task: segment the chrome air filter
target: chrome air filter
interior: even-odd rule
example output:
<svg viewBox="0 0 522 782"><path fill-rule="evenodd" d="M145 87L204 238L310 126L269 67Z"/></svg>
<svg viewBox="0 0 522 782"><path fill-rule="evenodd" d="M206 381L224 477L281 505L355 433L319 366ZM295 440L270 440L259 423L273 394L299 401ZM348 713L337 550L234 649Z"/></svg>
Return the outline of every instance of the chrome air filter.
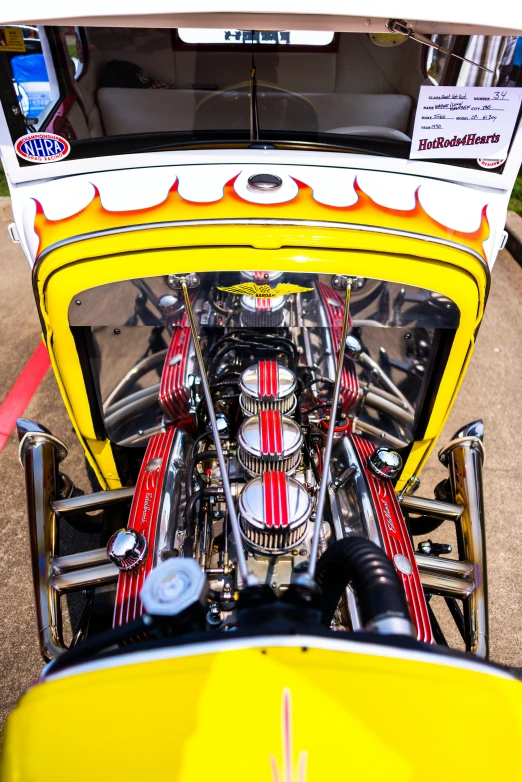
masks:
<svg viewBox="0 0 522 782"><path fill-rule="evenodd" d="M296 385L296 378L292 371L276 362L266 360L250 367L242 373L240 384L241 395L240 402L243 412L247 415L254 415L260 411L268 409L277 410L283 414L290 414L294 410L296 403L295 391Z"/></svg>
<svg viewBox="0 0 522 782"><path fill-rule="evenodd" d="M240 521L242 533L251 547L261 552L275 555L290 550L299 545L306 535L308 522L312 509L310 499L304 486L295 479L280 472L265 472L262 476L256 477L245 486L239 498Z"/></svg>
<svg viewBox="0 0 522 782"><path fill-rule="evenodd" d="M286 473L293 473L300 462L303 437L300 427L293 419L282 416L278 410L262 410L259 414L246 419L241 426L238 435L238 458L245 469L252 475L260 475L267 471L280 471Z"/></svg>
<svg viewBox="0 0 522 782"><path fill-rule="evenodd" d="M241 277L245 280L257 283L258 284L266 284L280 281L284 273L280 271L241 271Z"/></svg>
<svg viewBox="0 0 522 782"><path fill-rule="evenodd" d="M282 296L278 296L270 298L260 298L253 296L243 295L241 298L241 304L240 323L245 327L262 328L283 326L284 321L284 308L286 297Z"/></svg>

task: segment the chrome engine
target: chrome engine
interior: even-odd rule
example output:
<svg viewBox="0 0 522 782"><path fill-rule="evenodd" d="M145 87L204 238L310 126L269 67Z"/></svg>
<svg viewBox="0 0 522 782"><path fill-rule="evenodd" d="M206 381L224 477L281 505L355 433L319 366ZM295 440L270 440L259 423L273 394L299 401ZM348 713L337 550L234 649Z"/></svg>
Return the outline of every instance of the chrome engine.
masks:
<svg viewBox="0 0 522 782"><path fill-rule="evenodd" d="M104 378L119 362L103 362L99 385L110 389L102 406L107 434L128 456L139 456L134 487L86 497L57 498L59 449L43 432L24 431L21 454L28 482L34 481L33 458L42 442L56 479L46 487L51 516L31 506L35 561L48 563L40 572L42 648L46 657L56 656L63 647L60 624L44 626L45 611L59 618L59 595L75 589L104 586L114 598L112 626L118 628L141 618L145 609L140 596L147 574L171 560L195 562L206 580L206 628L228 630L238 623L238 598L245 587L261 585L281 599L294 588L313 583L316 562L349 539L370 542L380 549L407 602L409 615L384 632L403 632L411 626L419 640L432 642L438 629L424 592L467 601L465 620L471 648L484 649L487 624L483 599L470 573L484 561L480 509L474 509L461 532L461 547L478 566L426 555L428 542L414 552L411 531L436 528L444 518L459 519L463 511L449 500L467 489L458 473L438 487L436 501L408 496L417 487L413 478L398 497L393 486L419 422L419 401L429 393L428 381L443 329L453 329L459 317L448 300L430 292L376 281L354 280L352 308L345 304L341 278L322 275L301 275L306 285L287 284L281 272L242 272L239 281L210 274L163 280L131 283L141 291L129 317L129 345L135 346L134 320L153 322L147 352L132 363L124 378ZM39 540L56 541L57 516L126 501L132 497L129 516L107 532L107 549L97 549L86 556L58 557L54 549L41 553ZM348 582L330 622L333 629L355 631L370 625L362 619L359 598ZM480 456L459 453L481 439L474 432L449 449L448 464L468 458L470 471L480 480ZM82 313L70 310L71 326L84 327L83 314L95 310L98 294L84 291ZM119 330L110 322L93 330L101 347ZM137 384L150 372L157 372L159 381L143 388ZM115 286L112 310L121 305L123 291ZM142 311L144 300L152 305L157 315ZM111 312L110 298L102 313Z"/></svg>
<svg viewBox="0 0 522 782"><path fill-rule="evenodd" d="M384 545L378 523L369 509L372 503L364 457L359 455L352 439L364 433L375 437L390 448L404 446L410 437L414 409L381 366L359 360L366 354L353 333L343 364L330 462L323 465L336 363L344 306L342 292L322 281L302 292L264 298L241 294L241 285L230 291L216 287L208 294L196 288L191 307L203 330L201 351L237 516L239 531L249 573L279 595L306 573L312 552L321 477L328 487L328 511L319 522L318 555L325 551L330 541L357 534ZM173 556L194 558L206 573L213 602L212 626L234 626L234 596L244 585L213 431L205 411L202 379L187 321L180 319L181 297L169 294L170 339L161 381L160 399L167 423L149 442L142 469L159 459L167 462L148 503L152 507L159 492L157 520L144 528L154 566ZM357 604L348 592L338 615L339 626L349 628L359 627ZM118 602L133 600L133 615L117 610L114 623L134 617L138 609L128 577L120 577ZM242 273L244 280L273 285L284 278L277 272ZM147 514L138 495L131 511L130 526L136 528ZM360 281L353 298L365 292L365 281ZM387 482L400 471L400 456L396 470L386 477ZM379 290L371 283L370 298ZM413 551L407 550L409 560L414 560ZM374 471L375 480L385 480Z"/></svg>

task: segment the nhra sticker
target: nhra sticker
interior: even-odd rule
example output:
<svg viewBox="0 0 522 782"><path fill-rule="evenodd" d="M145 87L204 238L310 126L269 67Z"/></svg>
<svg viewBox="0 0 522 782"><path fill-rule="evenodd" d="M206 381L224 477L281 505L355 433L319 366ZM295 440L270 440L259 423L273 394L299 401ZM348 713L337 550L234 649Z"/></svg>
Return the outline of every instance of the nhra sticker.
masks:
<svg viewBox="0 0 522 782"><path fill-rule="evenodd" d="M477 163L483 168L487 169L491 169L496 168L500 166L505 162L506 158L494 159L488 159L478 158Z"/></svg>
<svg viewBox="0 0 522 782"><path fill-rule="evenodd" d="M18 156L26 160L37 163L47 163L57 161L66 157L70 152L71 148L69 142L64 138L56 134L41 132L43 133L32 133L18 139L15 145L15 150Z"/></svg>
<svg viewBox="0 0 522 782"><path fill-rule="evenodd" d="M241 284L225 287L219 287L219 290L233 294L250 296L259 299L267 299L274 298L289 294L312 291L313 289L289 283L279 283L274 289L267 285L258 285L252 282L248 282Z"/></svg>

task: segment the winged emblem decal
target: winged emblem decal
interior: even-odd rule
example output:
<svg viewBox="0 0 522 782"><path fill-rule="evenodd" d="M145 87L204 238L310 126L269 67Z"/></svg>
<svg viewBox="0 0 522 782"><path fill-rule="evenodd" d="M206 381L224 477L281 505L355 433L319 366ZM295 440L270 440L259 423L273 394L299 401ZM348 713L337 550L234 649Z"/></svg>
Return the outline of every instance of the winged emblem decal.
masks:
<svg viewBox="0 0 522 782"><path fill-rule="evenodd" d="M251 296L258 299L267 299L295 293L308 292L314 289L290 283L278 283L274 289L267 285L259 285L253 282L246 282L240 284L224 287L219 287L219 290L234 294Z"/></svg>

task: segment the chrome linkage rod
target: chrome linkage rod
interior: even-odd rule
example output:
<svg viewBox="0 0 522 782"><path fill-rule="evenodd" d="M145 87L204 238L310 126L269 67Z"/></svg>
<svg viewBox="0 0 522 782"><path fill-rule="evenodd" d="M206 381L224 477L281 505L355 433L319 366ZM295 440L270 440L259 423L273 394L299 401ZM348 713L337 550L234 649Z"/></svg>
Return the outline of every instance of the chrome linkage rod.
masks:
<svg viewBox="0 0 522 782"><path fill-rule="evenodd" d="M329 468L333 445L338 404L346 346L346 340L348 335L350 302L351 291L354 279L342 276L333 277L332 284L339 289L345 288L345 305L341 338L338 353L335 382L330 413L330 418L323 460L324 467L321 479L316 509L316 518L311 547L310 559L306 576L307 582L314 581L321 529L327 492L330 479L330 472Z"/></svg>
<svg viewBox="0 0 522 782"><path fill-rule="evenodd" d="M199 285L199 279L196 274L192 273L185 276L169 275L169 286L181 288L184 297L185 305L195 351L199 367L202 385L207 405L214 442L220 469L225 497L235 544L239 571L243 584L247 586L255 586L258 582L254 575L249 572L245 555L239 523L229 480L225 458L222 446L211 394L198 335L197 328L189 296L189 288L193 289Z"/></svg>

